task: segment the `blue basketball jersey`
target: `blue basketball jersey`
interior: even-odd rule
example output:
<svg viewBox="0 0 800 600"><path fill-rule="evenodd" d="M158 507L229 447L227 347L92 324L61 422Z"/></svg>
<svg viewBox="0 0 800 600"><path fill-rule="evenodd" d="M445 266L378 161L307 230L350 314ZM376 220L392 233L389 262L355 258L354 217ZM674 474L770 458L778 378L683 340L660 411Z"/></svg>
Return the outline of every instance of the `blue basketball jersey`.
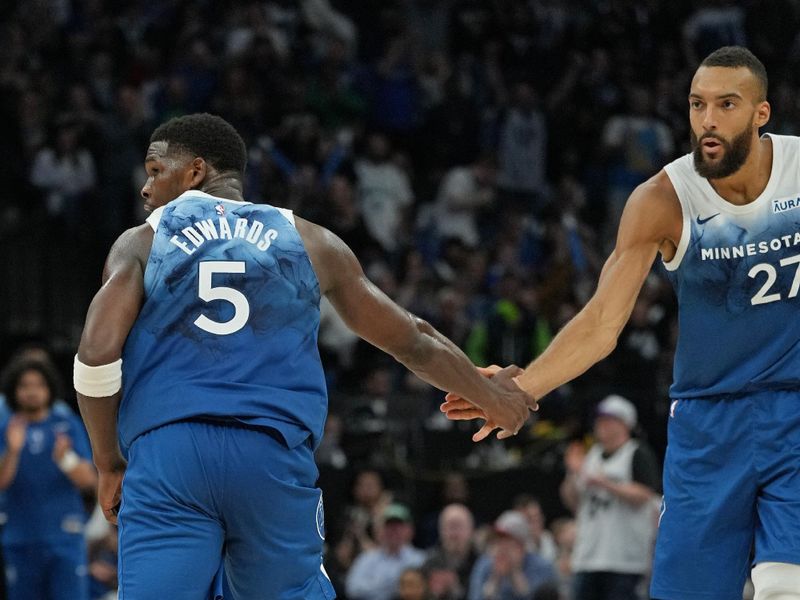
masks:
<svg viewBox="0 0 800 600"><path fill-rule="evenodd" d="M88 437L80 419L74 414L65 415L51 411L50 415L42 421L28 423L25 444L21 453L16 476L5 492L5 507L8 519L3 529L3 543L8 544L21 544L65 542L82 537L87 516L81 494L69 478L58 467L53 458L53 451L58 433L69 437L74 451L84 460L91 460L91 450ZM0 422L0 454L6 451L5 433L10 416Z"/></svg>
<svg viewBox="0 0 800 600"><path fill-rule="evenodd" d="M144 278L145 300L123 351L123 395L119 412L119 436L125 450L137 436L167 423L192 418L225 418L278 429L292 448L311 436L314 448L320 440L327 411L327 392L317 346L320 295L319 284L290 211L270 206L224 200L192 189L153 213L148 219L155 232Z"/></svg>
<svg viewBox="0 0 800 600"><path fill-rule="evenodd" d="M665 170L677 193L683 213L683 230L675 257L665 264L679 299L679 332L674 369L674 381L669 394L675 399L783 388L796 388L800 383L800 322L798 318L800 283L800 137L769 135L773 148L773 166L767 186L757 200L742 206L733 205L719 196L707 180L695 172L691 153L665 166Z"/></svg>

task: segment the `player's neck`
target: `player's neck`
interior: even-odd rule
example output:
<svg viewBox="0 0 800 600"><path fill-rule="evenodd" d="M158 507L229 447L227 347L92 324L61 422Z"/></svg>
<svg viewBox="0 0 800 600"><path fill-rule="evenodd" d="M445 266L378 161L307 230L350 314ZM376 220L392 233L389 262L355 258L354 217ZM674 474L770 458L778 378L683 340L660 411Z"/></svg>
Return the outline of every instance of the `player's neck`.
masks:
<svg viewBox="0 0 800 600"><path fill-rule="evenodd" d="M758 198L767 186L772 171L773 155L773 146L771 138L766 136L762 139L760 138L753 145L750 154L745 162L737 172L727 178L708 180L718 194L727 201L735 205L746 205Z"/></svg>
<svg viewBox="0 0 800 600"><path fill-rule="evenodd" d="M244 201L242 183L240 179L236 177L224 174L213 174L205 179L202 186L201 191L216 197L240 202Z"/></svg>

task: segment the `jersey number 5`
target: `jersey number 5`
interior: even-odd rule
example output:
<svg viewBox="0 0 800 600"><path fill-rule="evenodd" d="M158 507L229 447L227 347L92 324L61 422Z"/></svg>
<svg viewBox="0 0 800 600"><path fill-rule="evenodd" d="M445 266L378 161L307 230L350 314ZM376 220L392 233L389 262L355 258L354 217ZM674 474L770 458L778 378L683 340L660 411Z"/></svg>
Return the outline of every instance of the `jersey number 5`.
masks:
<svg viewBox="0 0 800 600"><path fill-rule="evenodd" d="M211 285L214 273L244 274L246 270L245 261L205 261L199 263L198 286L198 297L207 303L216 300L223 300L231 303L234 308L234 314L230 320L223 322L214 321L202 314L194 321L195 325L205 331L219 335L228 335L236 332L243 328L249 318L250 310L249 302L244 294L239 291L229 287Z"/></svg>

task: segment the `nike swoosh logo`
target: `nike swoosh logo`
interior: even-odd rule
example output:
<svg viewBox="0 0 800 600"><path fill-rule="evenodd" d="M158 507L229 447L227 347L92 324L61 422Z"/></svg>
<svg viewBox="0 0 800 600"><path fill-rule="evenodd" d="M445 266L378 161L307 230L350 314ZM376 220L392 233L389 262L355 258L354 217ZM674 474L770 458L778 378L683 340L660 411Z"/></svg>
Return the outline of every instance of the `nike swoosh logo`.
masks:
<svg viewBox="0 0 800 600"><path fill-rule="evenodd" d="M704 219L703 219L698 215L696 219L696 221L698 225L702 225L719 215L721 213L717 213L713 215Z"/></svg>

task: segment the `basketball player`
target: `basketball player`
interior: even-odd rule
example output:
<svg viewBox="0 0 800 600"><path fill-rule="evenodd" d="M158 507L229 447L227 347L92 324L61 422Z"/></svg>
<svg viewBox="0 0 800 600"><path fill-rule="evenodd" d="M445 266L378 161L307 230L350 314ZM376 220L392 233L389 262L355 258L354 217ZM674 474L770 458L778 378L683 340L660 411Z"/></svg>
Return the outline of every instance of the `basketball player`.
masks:
<svg viewBox="0 0 800 600"><path fill-rule="evenodd" d="M333 234L282 209L245 202L241 188L247 148L236 130L218 116L196 114L171 120L154 130L144 162L148 178L141 192L150 215L145 224L125 232L112 247L105 268L103 285L91 303L75 363L75 385L99 474L99 501L108 518L119 523L119 587L122 600L194 600L207 596L222 555L232 599L314 600L333 597L333 589L320 563L325 522L313 453L320 440L327 411L326 387L317 347L320 295L325 294L356 334L390 353L433 386L459 392L515 432L528 416L530 397L514 386L504 388L481 377L461 351L431 326L397 306L366 279L352 251Z"/></svg>
<svg viewBox="0 0 800 600"><path fill-rule="evenodd" d="M539 357L513 380L536 399L579 375L611 352L632 310L642 284L658 252L678 293L680 334L676 354L664 479L664 495L651 589L652 597L667 600L739 600L748 571L751 546L755 548L753 576L757 600L800 599L800 372L800 150L800 138L758 134L768 120L767 77L763 64L744 47L724 47L707 56L695 73L688 98L693 152L671 163L632 193L621 219L616 246L605 265L594 296ZM452 394L442 408L454 419L480 417L480 411ZM488 421L474 439L484 439L496 425Z"/></svg>

